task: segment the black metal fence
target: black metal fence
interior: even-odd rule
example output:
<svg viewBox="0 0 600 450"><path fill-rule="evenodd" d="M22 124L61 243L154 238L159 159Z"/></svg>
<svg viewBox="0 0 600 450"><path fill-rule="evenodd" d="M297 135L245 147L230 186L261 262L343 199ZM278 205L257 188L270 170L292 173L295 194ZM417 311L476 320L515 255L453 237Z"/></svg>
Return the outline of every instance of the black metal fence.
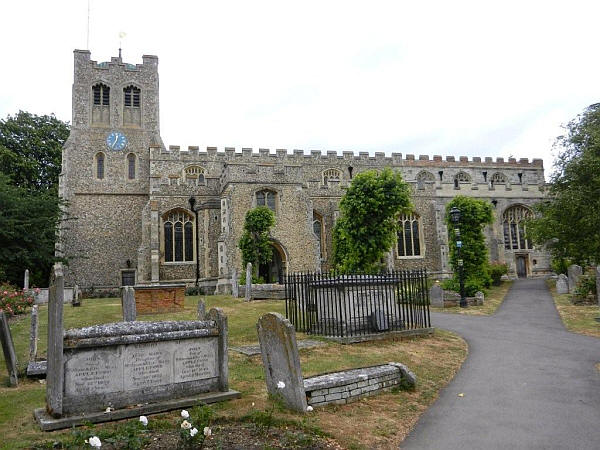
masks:
<svg viewBox="0 0 600 450"><path fill-rule="evenodd" d="M313 334L337 337L351 337L383 332L407 330L430 327L428 281L426 269L425 270L395 271L375 275L361 274L342 275L334 273L295 273L285 277L286 307L286 316L298 331Z"/></svg>

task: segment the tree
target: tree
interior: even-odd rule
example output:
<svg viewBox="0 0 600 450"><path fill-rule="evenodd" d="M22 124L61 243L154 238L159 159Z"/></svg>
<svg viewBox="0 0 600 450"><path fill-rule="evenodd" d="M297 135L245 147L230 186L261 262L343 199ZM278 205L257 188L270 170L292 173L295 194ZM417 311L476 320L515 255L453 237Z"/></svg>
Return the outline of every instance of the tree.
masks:
<svg viewBox="0 0 600 450"><path fill-rule="evenodd" d="M527 223L527 235L535 244L546 244L556 262L567 259L578 264L600 263L600 104L593 104L566 126L566 134L557 138L554 148L560 148L555 164L555 170L550 180L547 200L535 205L536 217Z"/></svg>
<svg viewBox="0 0 600 450"><path fill-rule="evenodd" d="M22 285L24 270L30 269L30 278L32 285L43 286L47 285L50 269L55 260L54 251L57 227L60 215L60 206L54 191L44 192L32 192L25 188L12 185L9 178L0 172L0 272L10 284Z"/></svg>
<svg viewBox="0 0 600 450"><path fill-rule="evenodd" d="M242 253L242 258L243 270L249 262L253 264L253 273L258 274L258 265L269 263L272 259L272 249L270 235L270 229L275 225L275 217L273 211L267 207L263 206L259 206L250 210L246 213L244 225L244 231L239 241L238 246ZM243 283L245 279L245 271L243 271L242 278Z"/></svg>
<svg viewBox="0 0 600 450"><path fill-rule="evenodd" d="M343 273L362 272L373 273L382 269L381 261L386 252L390 250L396 239L399 214L411 211L410 191L408 186L402 179L401 175L386 167L380 174L373 170L367 171L356 175L340 203L341 216L338 220L333 231L333 260L335 269Z"/></svg>
<svg viewBox="0 0 600 450"><path fill-rule="evenodd" d="M460 230L460 239L462 243L460 257L463 261L463 267L465 279L465 292L467 296L472 296L478 291L490 286L492 281L488 268L488 252L483 231L484 227L493 222L492 205L486 201L463 196L458 196L446 205L445 221L448 227L449 233L450 263L454 271L453 278L445 283L443 287L459 291L459 279L460 273L458 261L457 237L455 231L455 226L450 219L449 211L456 206L461 212L461 219L458 226Z"/></svg>
<svg viewBox="0 0 600 450"><path fill-rule="evenodd" d="M43 190L56 189L61 168L61 157L62 147L69 135L69 125L52 115L39 116L26 112L20 111L13 117L9 116L5 119L0 119L0 171L11 178L11 184L16 186L39 191Z"/></svg>

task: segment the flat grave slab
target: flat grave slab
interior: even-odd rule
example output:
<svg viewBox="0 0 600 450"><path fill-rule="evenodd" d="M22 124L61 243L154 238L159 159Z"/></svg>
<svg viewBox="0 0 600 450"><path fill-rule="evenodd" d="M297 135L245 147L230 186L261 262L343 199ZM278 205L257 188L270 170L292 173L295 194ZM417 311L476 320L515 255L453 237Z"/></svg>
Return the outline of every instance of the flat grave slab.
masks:
<svg viewBox="0 0 600 450"><path fill-rule="evenodd" d="M253 356L261 354L260 345L248 345L250 346L232 347L228 347L232 350L243 354L247 356ZM306 339L304 340L298 340L297 345L298 349L306 349L318 347L323 346L328 344L321 341Z"/></svg>

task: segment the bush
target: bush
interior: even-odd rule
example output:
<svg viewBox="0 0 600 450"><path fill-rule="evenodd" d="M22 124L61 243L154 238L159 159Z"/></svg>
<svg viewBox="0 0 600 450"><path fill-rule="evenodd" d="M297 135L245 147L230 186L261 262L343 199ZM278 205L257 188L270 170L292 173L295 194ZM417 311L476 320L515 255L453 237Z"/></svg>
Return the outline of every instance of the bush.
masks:
<svg viewBox="0 0 600 450"><path fill-rule="evenodd" d="M491 263L488 269L490 275L492 279L492 284L497 286L501 284L501 276L508 274L508 267L506 264L496 263Z"/></svg>
<svg viewBox="0 0 600 450"><path fill-rule="evenodd" d="M557 274L567 274L568 270L568 267L572 264L571 260L567 258L553 257L551 261L551 270Z"/></svg>
<svg viewBox="0 0 600 450"><path fill-rule="evenodd" d="M34 301L31 291L23 291L9 284L0 285L0 312L4 312L9 316L27 313L27 308L33 305Z"/></svg>
<svg viewBox="0 0 600 450"><path fill-rule="evenodd" d="M595 296L597 292L596 285L596 279L595 275L591 274L583 274L579 279L574 292L576 297L580 300L586 300L589 295Z"/></svg>
<svg viewBox="0 0 600 450"><path fill-rule="evenodd" d="M465 280L465 297L474 297L476 292L480 291L485 292L485 289L491 285L488 283L486 283L487 279L483 279L476 277L470 277ZM460 293L460 284L458 279L451 278L446 280L442 283L442 287L444 290L448 290Z"/></svg>

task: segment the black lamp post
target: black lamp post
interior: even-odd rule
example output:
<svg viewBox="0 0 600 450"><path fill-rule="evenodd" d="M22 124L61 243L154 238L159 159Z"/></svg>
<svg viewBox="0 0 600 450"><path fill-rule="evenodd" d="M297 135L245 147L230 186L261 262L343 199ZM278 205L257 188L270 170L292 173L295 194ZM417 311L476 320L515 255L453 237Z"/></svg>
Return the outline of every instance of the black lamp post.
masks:
<svg viewBox="0 0 600 450"><path fill-rule="evenodd" d="M465 295L464 282L464 264L461 258L461 252L462 244L459 225L461 218L461 212L458 207L452 207L449 213L451 221L455 225L454 231L456 239L457 255L457 262L459 269L460 295L461 296L460 303L460 307L467 307L468 305Z"/></svg>
<svg viewBox="0 0 600 450"><path fill-rule="evenodd" d="M195 243L196 265L196 280L195 282L196 294L198 294L199 278L199 260L198 237L198 210L201 208L195 209L196 200L193 196L189 198L190 209L194 212L195 216L195 232L196 236Z"/></svg>

